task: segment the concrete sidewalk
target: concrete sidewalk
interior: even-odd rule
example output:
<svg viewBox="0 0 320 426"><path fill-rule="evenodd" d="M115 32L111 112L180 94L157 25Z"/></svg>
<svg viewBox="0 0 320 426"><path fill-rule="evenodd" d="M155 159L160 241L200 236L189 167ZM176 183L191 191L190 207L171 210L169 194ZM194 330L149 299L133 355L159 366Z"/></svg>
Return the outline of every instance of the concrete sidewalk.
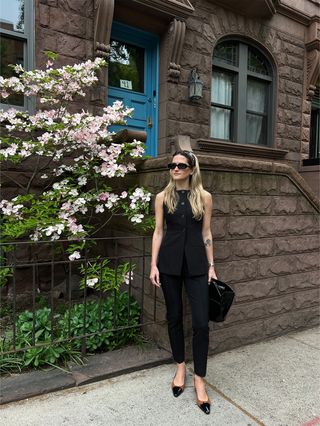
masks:
<svg viewBox="0 0 320 426"><path fill-rule="evenodd" d="M192 365L188 364L187 386L185 391L177 400L171 395L170 386L175 366L167 364L107 379L102 381L9 404L3 405L0 414L1 425L12 426L35 426L86 425L91 424L95 426L106 425L110 426L123 425L166 425L170 426L181 425L242 426L256 425L277 426L315 426L320 424L320 329L311 329L229 351L210 357L208 362L207 387L212 403L211 415L205 416L195 404L195 397L192 385Z"/></svg>

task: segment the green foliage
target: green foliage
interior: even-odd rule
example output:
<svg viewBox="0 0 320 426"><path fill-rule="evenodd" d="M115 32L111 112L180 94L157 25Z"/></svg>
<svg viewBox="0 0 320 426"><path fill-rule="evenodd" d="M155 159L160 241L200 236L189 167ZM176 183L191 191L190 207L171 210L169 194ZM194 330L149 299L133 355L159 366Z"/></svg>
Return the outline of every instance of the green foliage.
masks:
<svg viewBox="0 0 320 426"><path fill-rule="evenodd" d="M154 229L155 227L155 216L151 215L145 215L145 216L142 222L136 225L137 227L138 228L143 230L144 231L149 231Z"/></svg>
<svg viewBox="0 0 320 426"><path fill-rule="evenodd" d="M71 359L76 360L80 359L79 355L72 347L70 343L53 345L51 343L51 339L56 333L56 337L59 338L59 332L54 330L54 324L58 319L60 315L51 315L51 308L44 307L35 311L34 315L29 311L25 311L18 316L16 323L16 328L17 332L16 337L16 345L17 349L35 345L40 345L37 347L31 348L23 352L22 362L24 367L32 366L33 367L38 367L44 365L52 365L70 360Z"/></svg>
<svg viewBox="0 0 320 426"><path fill-rule="evenodd" d="M63 337L68 337L68 325L70 319L70 337L72 338L86 334L98 333L98 334L86 337L86 345L88 352L95 352L98 350L112 350L135 340L137 334L137 330L134 326L139 323L140 309L137 302L126 292L116 292L114 296L101 303L94 302L90 302L85 306L82 304L77 304L72 307L70 311L65 313L60 323ZM74 346L77 350L81 348L81 341L77 338L74 342ZM115 331L116 328L133 326L133 328L123 329Z"/></svg>
<svg viewBox="0 0 320 426"><path fill-rule="evenodd" d="M13 268L6 266L7 253L13 250L13 246L11 245L1 245L0 243L0 288L5 285L7 284L9 277L13 276ZM1 216L0 219L0 228L1 230L2 223Z"/></svg>
<svg viewBox="0 0 320 426"><path fill-rule="evenodd" d="M0 355L0 372L1 374L5 373L18 372L16 371L21 372L22 366L23 366L23 362L22 358L15 354L9 354L5 355ZM0 341L0 352L5 352L6 348L3 342Z"/></svg>
<svg viewBox="0 0 320 426"><path fill-rule="evenodd" d="M21 211L23 215L23 220L19 220L14 216L6 216L1 228L1 234L4 241L14 241L19 238L29 237L36 230L39 223L40 223L45 227L55 224L56 220L54 218L60 210L61 206L60 205L62 197L58 192L55 198L47 193L44 193L38 196L34 194L19 195L15 198L17 203L22 204L25 206Z"/></svg>
<svg viewBox="0 0 320 426"><path fill-rule="evenodd" d="M25 311L18 316L16 322L16 349L25 349L15 354L2 354L13 350L13 338L12 333L8 333L0 339L0 372L19 371L28 367L38 368L45 365L56 366L72 361L78 363L82 363L80 351L82 340L80 336L88 334L85 341L88 353L104 350L112 350L133 341L138 341L138 330L135 326L139 325L140 309L136 301L126 292L115 292L114 296L99 301L76 304L63 313L52 313L51 309L47 307L40 308L33 313L29 311ZM124 329L120 327L132 327Z"/></svg>
<svg viewBox="0 0 320 426"><path fill-rule="evenodd" d="M44 55L49 59L53 60L57 60L59 56L57 53L50 51L46 50L42 52L44 53Z"/></svg>
<svg viewBox="0 0 320 426"><path fill-rule="evenodd" d="M1 267L0 270L0 287L6 285L10 276L13 276L13 272L12 268L8 267ZM1 263L1 258L0 260L0 265Z"/></svg>
<svg viewBox="0 0 320 426"><path fill-rule="evenodd" d="M93 263L89 262L88 261L87 268L83 263L80 267L80 271L83 277L80 282L80 287L84 289L85 284L98 290L106 292L114 289L119 291L120 285L124 283L126 276L130 270L130 266L128 262L119 265L115 268L109 267L110 262L107 258L102 261L98 261Z"/></svg>

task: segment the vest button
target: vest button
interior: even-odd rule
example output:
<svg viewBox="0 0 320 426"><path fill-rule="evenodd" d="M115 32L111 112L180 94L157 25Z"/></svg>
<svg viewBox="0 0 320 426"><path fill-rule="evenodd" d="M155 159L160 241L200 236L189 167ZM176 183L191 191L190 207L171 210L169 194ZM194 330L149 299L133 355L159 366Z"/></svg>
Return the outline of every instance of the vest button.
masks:
<svg viewBox="0 0 320 426"><path fill-rule="evenodd" d="M186 192L183 190L180 192L183 194Z"/></svg>
<svg viewBox="0 0 320 426"><path fill-rule="evenodd" d="M183 214L181 216L183 219L185 215Z"/></svg>
<svg viewBox="0 0 320 426"><path fill-rule="evenodd" d="M184 205L186 203L182 202L181 201L181 205Z"/></svg>

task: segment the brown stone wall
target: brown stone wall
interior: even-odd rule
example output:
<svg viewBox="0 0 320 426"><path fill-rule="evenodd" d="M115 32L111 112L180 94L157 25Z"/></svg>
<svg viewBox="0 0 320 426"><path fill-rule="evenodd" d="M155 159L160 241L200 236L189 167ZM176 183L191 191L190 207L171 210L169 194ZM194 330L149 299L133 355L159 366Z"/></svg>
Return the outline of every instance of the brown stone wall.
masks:
<svg viewBox="0 0 320 426"><path fill-rule="evenodd" d="M47 58L43 55L43 51L48 50L58 53L59 56L56 62L56 66L72 65L93 58L93 42L94 20L94 0L35 0L35 68L44 68ZM89 100L84 101L82 98L79 103L74 102L72 106L72 110L81 110L89 107Z"/></svg>
<svg viewBox="0 0 320 426"><path fill-rule="evenodd" d="M197 1L195 5L195 14L186 20L187 30L181 62L182 69L179 84L168 83L167 128L168 146L177 134L186 134L191 136L193 148L197 149L197 139L210 137L210 102L212 58L214 48L218 41L227 36L240 37L255 43L265 50L274 66L275 93L274 112L275 123L273 148L289 150L286 161L297 168L302 154L306 155L308 151L310 117L307 105L303 103L304 93L305 46L303 37L302 25L296 23L296 36L285 32L286 26L278 27L277 19L268 21L253 19L241 16L205 1ZM190 70L196 66L204 83L204 96L202 100L193 104L188 100L188 81Z"/></svg>
<svg viewBox="0 0 320 426"><path fill-rule="evenodd" d="M36 0L36 38L35 42L36 46L36 67L43 66L45 62L41 53L44 50L51 50L59 54L61 64L72 64L92 56L93 52L93 22L94 4L93 0Z"/></svg>
<svg viewBox="0 0 320 426"><path fill-rule="evenodd" d="M212 193L214 205L212 223L217 275L220 279L231 284L236 293L236 299L225 322L218 324L211 323L210 352L217 352L283 334L292 330L315 326L319 321L319 288L320 284L319 261L319 221L318 210L314 202L305 192L302 181L295 180L287 171L291 169L287 166L275 166L275 172L269 171L266 163L260 162L260 170L255 162L246 162L239 160L232 170L232 159L210 165L210 161L200 157L205 188ZM159 321L156 325L145 327L145 331L161 345L169 349L165 319L165 308L161 290L155 291L149 281L149 263L147 258L144 270L144 321ZM167 172L161 169L167 160L156 159L147 161L140 175L140 182L155 194L166 184ZM191 356L191 317L185 294L185 331L189 356ZM141 242L127 241L122 248L124 254L141 252ZM138 266L135 273L136 294L141 298L142 265ZM124 228L116 230L114 235L128 235ZM150 253L150 239L146 246Z"/></svg>
<svg viewBox="0 0 320 426"><path fill-rule="evenodd" d="M225 37L240 37L258 44L269 57L274 69L274 122L273 147L289 151L285 160L297 169L302 158L307 158L309 150L310 105L306 96L309 89L305 87L306 63L305 34L306 26L277 13L269 20L245 17L216 5L213 1L197 0L193 2L195 13L186 20L186 32L181 60L181 74L177 83L168 81L167 70L170 39L169 22L161 21L162 26L157 29L161 38L160 49L159 122L158 142L160 155L171 151L176 135L190 135L194 150L198 148L197 141L201 139L208 139L210 134L210 103L212 60L213 51L218 41ZM93 57L93 47L94 15L96 4L95 0L36 0L36 67L44 66L43 50L53 50L60 55L58 65L71 64ZM188 81L191 69L197 67L204 84L204 98L199 102L191 103L188 98ZM94 98L100 104L107 95L105 86L98 89ZM116 18L128 23L123 4L121 15L116 2ZM140 12L136 11L136 19L138 27L143 27ZM79 109L90 105L82 102ZM131 17L130 24L134 24Z"/></svg>
<svg viewBox="0 0 320 426"><path fill-rule="evenodd" d="M303 102L302 121L301 143L301 160L308 159L309 157L310 132L311 112L311 103L309 99L305 98Z"/></svg>

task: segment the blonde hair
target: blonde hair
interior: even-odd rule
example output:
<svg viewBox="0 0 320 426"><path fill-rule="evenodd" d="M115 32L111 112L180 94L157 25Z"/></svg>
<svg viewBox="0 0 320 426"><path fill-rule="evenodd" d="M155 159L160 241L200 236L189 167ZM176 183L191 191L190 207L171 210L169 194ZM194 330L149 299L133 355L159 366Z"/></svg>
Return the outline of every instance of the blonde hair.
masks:
<svg viewBox="0 0 320 426"><path fill-rule="evenodd" d="M188 160L188 164L193 168L193 174L189 176L190 182L190 192L188 196L192 210L193 214L193 218L197 220L201 220L203 216L204 212L204 207L203 196L204 188L203 188L199 164L197 157L190 151L176 151L172 158L178 155L182 155ZM170 173L170 180L168 184L164 189L164 202L168 209L169 213L173 214L177 207L178 200L178 196L176 190L175 183Z"/></svg>

